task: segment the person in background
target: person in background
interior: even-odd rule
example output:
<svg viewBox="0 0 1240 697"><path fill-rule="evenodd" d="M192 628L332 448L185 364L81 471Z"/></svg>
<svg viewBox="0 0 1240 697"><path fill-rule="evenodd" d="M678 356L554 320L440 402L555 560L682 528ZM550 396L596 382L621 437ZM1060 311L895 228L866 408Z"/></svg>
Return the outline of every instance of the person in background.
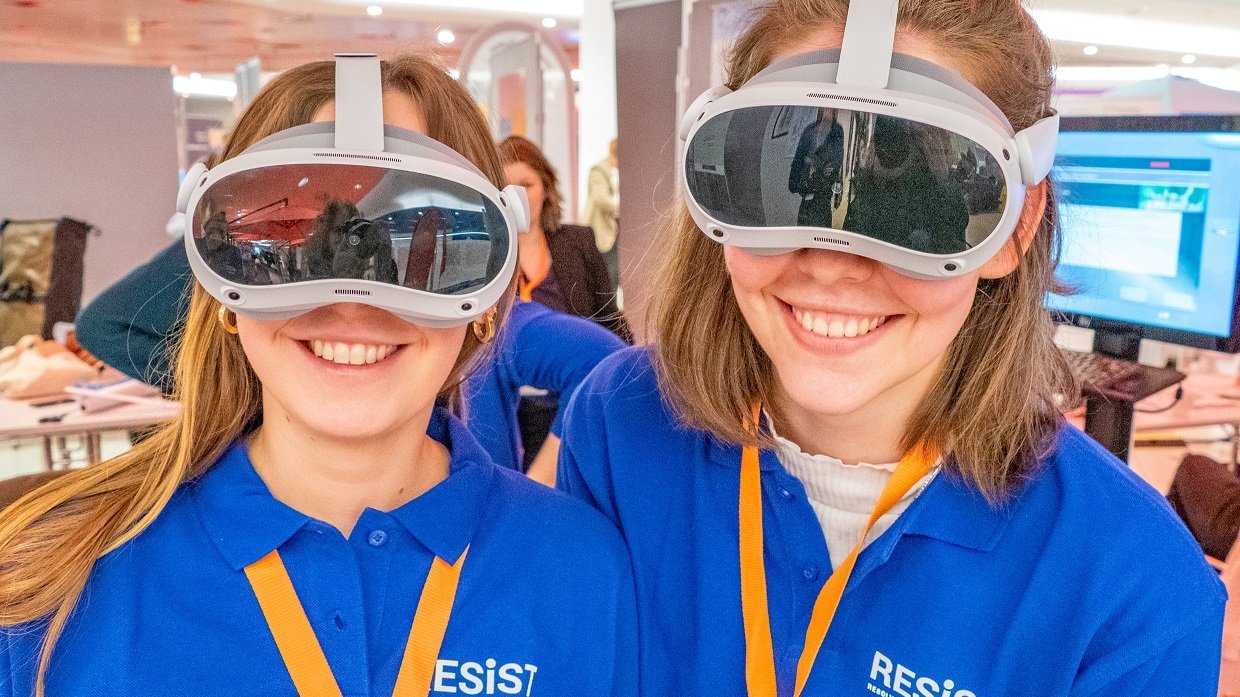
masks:
<svg viewBox="0 0 1240 697"><path fill-rule="evenodd" d="M1057 396L1074 390L1043 299L1055 289L1058 229L1047 144L1029 153L1041 163L1008 177L1006 222L989 229L1003 243L952 278L913 277L911 267L925 258L909 246L877 259L862 246L754 250L706 236L684 200L656 235L668 253L652 288L649 347L626 349L606 359L577 390L566 415L557 486L603 511L622 531L637 579L643 695L902 695L970 697L1206 697L1216 691L1225 593L1197 547L1156 491L1059 414ZM891 47L892 82L936 79L938 94L957 92L961 125L1006 120L1002 132L1045 131L1053 118L1053 49L1017 0L776 0L766 3L728 51L727 96L715 96L721 120L746 108L770 115L816 89L815 77L837 66L855 78ZM772 155L766 117L716 140L717 147ZM858 98L852 112L916 123L917 94L904 102L877 92L874 109ZM787 195L787 181L772 177L758 193ZM847 41L853 17L868 21ZM894 204L940 203L915 196ZM832 83L823 93L850 90Z"/></svg>
<svg viewBox="0 0 1240 697"><path fill-rule="evenodd" d="M617 153L617 139L611 139L608 156L596 163L590 168L587 181L587 196L584 223L594 231L596 246L606 262L613 289L619 287L619 251L617 243L619 208L619 177Z"/></svg>
<svg viewBox="0 0 1240 697"><path fill-rule="evenodd" d="M632 334L618 307L605 262L595 243L593 231L586 227L562 223L562 196L558 188L558 176L543 153L531 141L519 136L509 136L498 144L508 183L524 187L529 197L531 228L520 237L519 248L518 294L523 301L536 301L553 310L593 320L611 331L626 343L633 343ZM525 456L522 466L528 469L535 454L540 452L558 412L558 400L552 395L532 394L521 399L518 414Z"/></svg>
<svg viewBox="0 0 1240 697"><path fill-rule="evenodd" d="M506 324L496 337L494 350L483 365L471 374L463 388L467 426L496 462L515 468L528 461L525 473L535 481L554 486L559 448L561 442L563 413L574 390L604 358L626 346L614 334L593 322L550 310L536 302L525 302L518 299L514 304ZM532 459L525 456L518 415L519 391L524 385L546 390L556 401L556 410L546 438Z"/></svg>
<svg viewBox="0 0 1240 697"><path fill-rule="evenodd" d="M0 695L194 695L417 694L482 691L488 684L510 694L636 695L632 579L621 542L608 521L565 497L494 465L457 417L442 407L506 316L507 294L470 326L429 327L368 304L330 302L281 320L236 315L195 284L179 339L174 393L183 407L178 418L132 450L100 465L68 472L0 512ZM479 111L463 88L430 59L406 55L381 64L382 114L391 138L426 135L467 159L499 196L503 170ZM324 60L284 71L263 88L239 120L222 160L230 159L265 137L310 122L334 121L336 64ZM332 341L352 345L347 366L327 352ZM422 299L402 294L411 313Z"/></svg>
<svg viewBox="0 0 1240 697"><path fill-rule="evenodd" d="M498 144L508 184L525 187L530 203L531 229L521 236L519 254L519 294L522 299L538 301L550 309L593 320L610 330L627 343L632 343L632 333L617 306L604 261L595 243L594 233L587 227L562 223L562 196L558 188L558 176L543 153L531 141L519 136L509 136Z"/></svg>

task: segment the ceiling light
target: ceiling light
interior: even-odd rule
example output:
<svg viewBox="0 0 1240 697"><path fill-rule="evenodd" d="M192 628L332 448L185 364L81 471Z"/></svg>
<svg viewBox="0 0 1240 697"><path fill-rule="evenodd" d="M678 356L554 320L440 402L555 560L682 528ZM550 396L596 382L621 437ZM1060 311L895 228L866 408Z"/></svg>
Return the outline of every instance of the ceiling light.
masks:
<svg viewBox="0 0 1240 697"><path fill-rule="evenodd" d="M1240 31L1212 26L1183 24L1124 16L1032 8L1031 13L1044 33L1053 40L1086 44L1129 47L1166 52L1176 52L1240 58Z"/></svg>
<svg viewBox="0 0 1240 697"><path fill-rule="evenodd" d="M570 77L572 81L576 82L580 82L582 78L583 73L580 68L574 68L570 70Z"/></svg>
<svg viewBox="0 0 1240 697"><path fill-rule="evenodd" d="M206 78L200 77L193 79L182 76L174 76L173 81L173 87L174 91L185 96L198 96L232 98L237 95L237 87L234 81L227 79Z"/></svg>
<svg viewBox="0 0 1240 697"><path fill-rule="evenodd" d="M413 8L446 10L506 15L528 15L540 17L572 18L580 19L584 12L585 0L523 0L518 3L511 0L384 0L384 4L389 7L397 6ZM375 0L345 0L346 3L355 5L372 4Z"/></svg>
<svg viewBox="0 0 1240 697"><path fill-rule="evenodd" d="M1181 63L1186 65L1190 65L1196 63L1197 59L1196 55L1192 54L1187 54L1181 57Z"/></svg>
<svg viewBox="0 0 1240 697"><path fill-rule="evenodd" d="M556 19L552 17L544 17L541 23L543 27L548 29L552 29L556 27L558 23Z"/></svg>
<svg viewBox="0 0 1240 697"><path fill-rule="evenodd" d="M1098 54L1099 48L1095 45L1086 45L1083 50L1084 55L1089 56L1093 56Z"/></svg>
<svg viewBox="0 0 1240 697"><path fill-rule="evenodd" d="M1159 66L1061 66L1056 69L1056 82L1062 85L1072 83L1110 83L1133 82L1163 78L1170 74L1169 66L1161 65Z"/></svg>
<svg viewBox="0 0 1240 697"><path fill-rule="evenodd" d="M456 38L455 34L449 29L446 28L439 31L436 36L439 42L446 45L454 42Z"/></svg>
<svg viewBox="0 0 1240 697"><path fill-rule="evenodd" d="M378 16L382 15L383 11L382 7L378 5L371 5L366 8L367 15L372 16Z"/></svg>

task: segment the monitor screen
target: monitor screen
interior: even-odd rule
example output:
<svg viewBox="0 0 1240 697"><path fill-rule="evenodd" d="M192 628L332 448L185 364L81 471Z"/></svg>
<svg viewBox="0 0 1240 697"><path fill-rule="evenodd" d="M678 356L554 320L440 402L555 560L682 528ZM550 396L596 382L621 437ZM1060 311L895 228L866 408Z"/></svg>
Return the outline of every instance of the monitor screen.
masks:
<svg viewBox="0 0 1240 697"><path fill-rule="evenodd" d="M1070 316L1132 325L1149 338L1220 350L1233 350L1236 312L1237 267L1240 256L1240 134L1236 117L1098 117L1064 119L1053 175L1057 189L1063 244L1058 276L1078 292L1070 295L1049 295L1047 306Z"/></svg>

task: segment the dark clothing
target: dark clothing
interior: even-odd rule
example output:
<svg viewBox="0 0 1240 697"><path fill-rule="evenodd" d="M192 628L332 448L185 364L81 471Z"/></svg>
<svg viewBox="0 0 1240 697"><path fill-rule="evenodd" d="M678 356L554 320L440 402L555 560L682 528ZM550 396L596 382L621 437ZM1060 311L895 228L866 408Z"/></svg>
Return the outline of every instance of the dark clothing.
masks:
<svg viewBox="0 0 1240 697"><path fill-rule="evenodd" d="M798 225L826 227L831 227L831 211L835 204L836 188L839 183L843 161L843 146L844 136L842 126L834 120L818 142L820 124L816 122L806 127L799 139L789 176L788 189L804 197L798 212Z"/></svg>
<svg viewBox="0 0 1240 697"><path fill-rule="evenodd" d="M167 394L172 390L172 360L168 339L188 311L192 274L182 241L176 241L147 262L107 288L79 313L76 322L76 335L80 344L96 357L130 377L158 386Z"/></svg>
<svg viewBox="0 0 1240 697"><path fill-rule="evenodd" d="M1177 471L1168 494L1169 502L1207 554L1219 560L1225 560L1240 533L1240 479L1219 462L1201 455L1187 455Z"/></svg>
<svg viewBox="0 0 1240 697"><path fill-rule="evenodd" d="M631 329L619 311L606 264L595 243L593 230L585 226L568 224L544 232L552 261L548 276L532 293L532 298L554 310L593 320L614 333L627 344L633 344ZM518 415L524 451L523 468L527 468L541 449L558 411L558 397L549 395L521 398Z"/></svg>
<svg viewBox="0 0 1240 697"><path fill-rule="evenodd" d="M564 312L596 321L613 332L628 344L634 343L631 330L618 309L606 265L595 244L593 230L584 226L567 224L545 232L556 280L565 303Z"/></svg>

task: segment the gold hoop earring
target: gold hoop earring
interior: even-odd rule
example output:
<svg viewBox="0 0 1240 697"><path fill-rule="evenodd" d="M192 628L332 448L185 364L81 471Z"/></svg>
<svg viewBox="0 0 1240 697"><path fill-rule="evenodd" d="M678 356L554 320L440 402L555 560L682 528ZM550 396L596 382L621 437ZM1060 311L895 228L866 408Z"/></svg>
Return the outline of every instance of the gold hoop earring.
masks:
<svg viewBox="0 0 1240 697"><path fill-rule="evenodd" d="M218 321L227 333L235 335L239 332L236 322L236 316L234 312L223 306L220 306L218 314Z"/></svg>
<svg viewBox="0 0 1240 697"><path fill-rule="evenodd" d="M494 337L496 332L495 319L495 312L491 311L482 317L474 321L470 324L474 337L482 344L488 344Z"/></svg>

